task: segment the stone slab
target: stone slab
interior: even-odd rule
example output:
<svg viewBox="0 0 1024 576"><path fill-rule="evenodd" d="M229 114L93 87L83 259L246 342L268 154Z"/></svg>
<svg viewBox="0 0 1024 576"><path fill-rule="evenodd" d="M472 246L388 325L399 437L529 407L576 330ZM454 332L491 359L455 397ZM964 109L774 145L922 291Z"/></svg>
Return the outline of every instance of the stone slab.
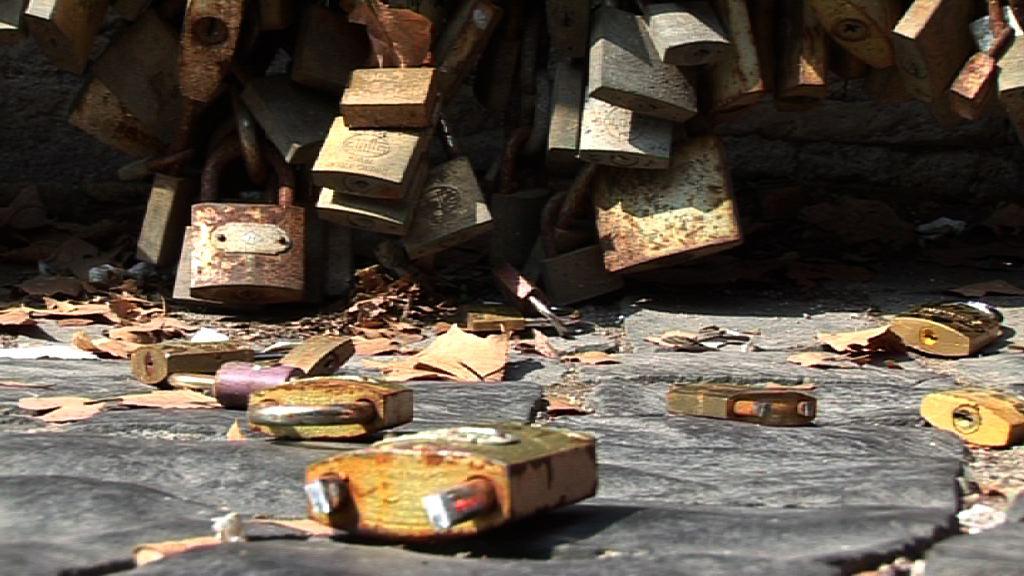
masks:
<svg viewBox="0 0 1024 576"><path fill-rule="evenodd" d="M987 576L997 574L1001 576L1015 576L1024 575L1024 549L1020 546L1024 538L1024 523L1008 523L977 535L966 535L954 537L941 542L929 550L925 558L928 576Z"/></svg>

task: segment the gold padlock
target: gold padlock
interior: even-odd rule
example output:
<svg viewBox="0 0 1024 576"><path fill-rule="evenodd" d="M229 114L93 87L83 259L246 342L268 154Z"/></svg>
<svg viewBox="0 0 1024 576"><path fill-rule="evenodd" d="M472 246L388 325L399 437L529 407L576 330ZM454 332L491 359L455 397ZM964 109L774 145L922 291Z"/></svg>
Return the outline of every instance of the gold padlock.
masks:
<svg viewBox="0 0 1024 576"><path fill-rule="evenodd" d="M345 12L318 4L311 4L305 8L298 29L291 70L291 79L298 84L338 94L343 92L352 71L365 65L371 53L370 42L364 26L349 22Z"/></svg>
<svg viewBox="0 0 1024 576"><path fill-rule="evenodd" d="M26 0L0 0L0 45L7 45L14 44L21 41L25 36L25 31L22 25L22 18Z"/></svg>
<svg viewBox="0 0 1024 576"><path fill-rule="evenodd" d="M85 70L95 37L102 25L108 8L108 0L29 0L23 16L23 21L26 28L36 41L39 48L58 68L76 74L82 74Z"/></svg>
<svg viewBox="0 0 1024 576"><path fill-rule="evenodd" d="M955 433L964 440L975 445L994 447L1005 447L1017 444L1024 440L1024 398L995 390L975 388L964 388L929 394L922 399L920 410L921 416L934 427Z"/></svg>
<svg viewBox="0 0 1024 576"><path fill-rule="evenodd" d="M678 66L700 66L714 63L722 59L731 48L731 43L710 4L704 0L681 2L660 2L656 0L642 0L640 4L650 32L650 36L662 62Z"/></svg>
<svg viewBox="0 0 1024 576"><path fill-rule="evenodd" d="M346 125L353 129L392 128L429 128L436 120L437 97L436 72L435 68L378 68L354 70L341 101L342 116Z"/></svg>
<svg viewBox="0 0 1024 576"><path fill-rule="evenodd" d="M211 102L218 94L236 51L245 10L245 2L241 0L188 0L181 37L180 62L180 88L183 95L190 100L205 103Z"/></svg>
<svg viewBox="0 0 1024 576"><path fill-rule="evenodd" d="M507 423L435 430L391 438L364 449L346 453L313 464L307 469L305 486L311 519L358 535L400 541L437 540L471 536L550 509L565 506L595 495L597 486L597 468L594 438L585 434L519 424Z"/></svg>
<svg viewBox="0 0 1024 576"><path fill-rule="evenodd" d="M588 101L596 99L643 115L681 123L693 117L697 111L696 92L679 67L662 62L649 36L643 18L628 12L608 7L601 7L595 12L592 30L587 93Z"/></svg>
<svg viewBox="0 0 1024 576"><path fill-rule="evenodd" d="M669 121L641 115L631 110L611 104L596 98L587 98L583 111L578 158L586 162L626 168L653 170L661 170L669 168L673 126Z"/></svg>
<svg viewBox="0 0 1024 576"><path fill-rule="evenodd" d="M923 353L945 357L967 357L977 353L997 339L1001 333L1000 321L1001 317L996 310L982 303L950 302L916 307L907 313L896 316L891 323L891 330L900 337L908 347Z"/></svg>
<svg viewBox="0 0 1024 576"><path fill-rule="evenodd" d="M163 149L166 143L158 135L150 133L146 128L103 83L96 78L92 78L84 84L74 101L68 122L102 143L126 154L139 157L156 155Z"/></svg>
<svg viewBox="0 0 1024 576"><path fill-rule="evenodd" d="M171 375L181 373L213 374L225 363L234 361L243 362L253 362L254 352L251 348L237 343L224 342L204 344L180 343L167 343L140 347L131 354L131 371L133 376L143 384L154 385L162 383Z"/></svg>
<svg viewBox="0 0 1024 576"><path fill-rule="evenodd" d="M598 237L604 252L605 267L610 272L631 272L663 266L721 251L739 245L742 241L723 145L717 137L705 136L685 141L677 146L672 156L672 167L667 171L604 170L597 176L594 203L596 208Z"/></svg>
<svg viewBox="0 0 1024 576"><path fill-rule="evenodd" d="M336 105L329 97L296 85L285 76L254 77L247 82L241 98L269 139L289 164L310 165L315 161L336 115Z"/></svg>
<svg viewBox="0 0 1024 576"><path fill-rule="evenodd" d="M143 224L137 243L137 257L142 261L162 267L172 264L181 252L184 230L188 221L190 204L198 189L197 183L194 179L158 174L155 178L151 189Z"/></svg>
<svg viewBox="0 0 1024 576"><path fill-rule="evenodd" d="M671 387L667 397L667 411L672 414L733 420L771 426L795 426L808 425L814 420L817 410L817 399L812 395L783 388L758 388L728 384L702 383L698 384L678 384Z"/></svg>
<svg viewBox="0 0 1024 576"><path fill-rule="evenodd" d="M883 69L895 65L895 56L891 36L891 32L903 14L900 0L808 0L822 26L832 39L845 50L873 68Z"/></svg>
<svg viewBox="0 0 1024 576"><path fill-rule="evenodd" d="M828 67L827 60L828 53L825 32L811 8L808 0L796 0L781 3L778 45L780 50L775 89L776 100L798 105L804 105L825 99L828 95L827 78Z"/></svg>
<svg viewBox="0 0 1024 576"><path fill-rule="evenodd" d="M405 236L412 224L415 209L418 203L418 199L429 173L429 166L424 162L419 167L417 173L409 187L409 195L400 200L391 200L370 198L341 193L330 188L324 188L320 190L316 207L319 217L333 223L358 229L398 236Z"/></svg>
<svg viewBox="0 0 1024 576"><path fill-rule="evenodd" d="M475 67L487 46L503 15L503 9L489 0L467 0L460 3L459 8L452 15L439 41L435 57L438 64L438 88L442 101L448 102L452 99L467 76Z"/></svg>
<svg viewBox="0 0 1024 576"><path fill-rule="evenodd" d="M331 439L335 440L359 438L408 423L413 419L413 391L398 384L375 382L334 377L301 379L253 393L248 401L248 419L253 428L278 438L297 439Z"/></svg>
<svg viewBox="0 0 1024 576"><path fill-rule="evenodd" d="M759 101L766 92L767 88L750 15L746 0L714 0L714 6L722 22L730 32L733 49L726 52L720 60L712 66L710 76L712 109L716 114L744 108L752 105Z"/></svg>

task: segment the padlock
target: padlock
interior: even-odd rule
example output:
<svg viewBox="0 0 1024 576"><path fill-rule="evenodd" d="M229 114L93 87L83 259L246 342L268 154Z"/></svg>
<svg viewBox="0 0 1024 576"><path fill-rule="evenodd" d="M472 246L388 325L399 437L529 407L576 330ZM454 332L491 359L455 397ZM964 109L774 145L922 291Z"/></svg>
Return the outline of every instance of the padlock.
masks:
<svg viewBox="0 0 1024 576"><path fill-rule="evenodd" d="M181 95L178 88L177 65L178 39L175 31L153 11L146 12L114 38L92 67L93 73L151 133L171 137L181 114Z"/></svg>
<svg viewBox="0 0 1024 576"><path fill-rule="evenodd" d="M589 47L590 19L590 0L547 0L545 4L546 10L546 20L551 49L557 59L561 57L575 59L580 59L586 57Z"/></svg>
<svg viewBox="0 0 1024 576"><path fill-rule="evenodd" d="M413 10L430 20L433 26L432 33L435 38L440 34L440 26L444 23L446 12L444 0L389 0L388 6L392 8Z"/></svg>
<svg viewBox="0 0 1024 576"><path fill-rule="evenodd" d="M542 318L527 317L515 308L501 305L478 305L463 307L459 310L460 325L465 331L480 334L500 333L507 332L511 333L518 332L528 329L555 329L549 320ZM576 322L576 318L565 316L559 316L560 321L566 326Z"/></svg>
<svg viewBox="0 0 1024 576"><path fill-rule="evenodd" d="M928 394L922 399L920 414L933 427L952 432L971 444L990 447L1008 447L1024 442L1024 398L992 389L972 388L962 388Z"/></svg>
<svg viewBox="0 0 1024 576"><path fill-rule="evenodd" d="M143 125L105 85L96 78L92 78L85 83L74 101L68 122L102 143L128 155L142 157L159 154L166 144L159 136L151 133Z"/></svg>
<svg viewBox="0 0 1024 576"><path fill-rule="evenodd" d="M604 170L596 178L594 199L598 237L604 252L605 267L610 272L633 272L668 265L718 252L739 245L742 241L723 144L716 136L704 136L680 143L673 153L671 169L666 171Z"/></svg>
<svg viewBox="0 0 1024 576"><path fill-rule="evenodd" d="M308 466L305 486L311 519L361 536L402 541L421 541L471 536L544 511L578 502L597 493L597 467L594 437L576 432L512 423L504 423L434 430L386 439L366 449L344 453Z"/></svg>
<svg viewBox="0 0 1024 576"><path fill-rule="evenodd" d="M587 98L583 111L578 158L586 162L633 169L662 170L669 168L673 128L672 123L665 120L641 115L631 110L617 106L596 98Z"/></svg>
<svg viewBox="0 0 1024 576"><path fill-rule="evenodd" d="M462 244L493 229L493 221L469 159L460 152L453 139L446 122L442 121L442 130L448 154L452 159L432 169L419 199L411 228L402 242L410 259L420 259Z"/></svg>
<svg viewBox="0 0 1024 576"><path fill-rule="evenodd" d="M407 234L412 224L416 206L429 172L429 167L424 161L419 167L416 175L409 188L409 194L401 200L390 200L370 198L341 193L330 188L324 188L320 190L316 207L319 217L330 222L352 228L396 236L403 236Z"/></svg>
<svg viewBox="0 0 1024 576"><path fill-rule="evenodd" d="M201 202L192 207L191 296L228 303L252 303L269 304L301 301L304 295L305 273L305 214L303 209L293 205L294 178L289 167L277 153L264 147L266 161L275 169L278 187L277 205L234 204L217 202L217 190L223 167L241 156L241 147L236 139L231 139L215 152L204 167Z"/></svg>
<svg viewBox="0 0 1024 576"><path fill-rule="evenodd" d="M811 424L816 416L817 400L812 395L783 388L758 388L747 386L713 383L677 384L671 387L667 396L667 410L669 414L734 420L769 426L799 426Z"/></svg>
<svg viewBox="0 0 1024 576"><path fill-rule="evenodd" d="M286 76L253 77L247 82L241 98L269 139L289 164L310 165L315 161L337 114L336 105L330 98L297 85Z"/></svg>
<svg viewBox="0 0 1024 576"><path fill-rule="evenodd" d="M583 95L585 88L583 72L580 68L568 60L556 64L551 91L550 117L547 143L546 162L549 169L556 171L566 171L574 169L579 165L577 154L579 149L583 102Z"/></svg>
<svg viewBox="0 0 1024 576"><path fill-rule="evenodd" d="M974 51L969 25L973 10L972 3L955 0L915 0L894 28L892 37L896 55L896 64L909 91L916 99L931 103L932 111L939 120L947 121L953 116L948 96L948 88L963 65Z"/></svg>
<svg viewBox="0 0 1024 576"><path fill-rule="evenodd" d="M181 252L184 230L188 222L190 205L197 191L197 184L194 179L158 174L154 179L149 198L142 228L137 243L137 256L139 260L161 267L171 265Z"/></svg>
<svg viewBox="0 0 1024 576"><path fill-rule="evenodd" d="M828 68L827 58L828 52L825 32L810 6L810 0L795 0L780 3L778 47L780 55L777 64L775 93L776 101L788 102L797 105L807 105L823 100L828 96L827 76Z"/></svg>
<svg viewBox="0 0 1024 576"><path fill-rule="evenodd" d="M126 20L135 21L148 9L153 0L111 0L111 8Z"/></svg>
<svg viewBox="0 0 1024 576"><path fill-rule="evenodd" d="M154 385L162 383L172 374L183 373L214 374L224 363L235 361L244 362L252 362L255 355L252 349L243 345L229 342L203 344L171 343L143 346L131 353L131 371L133 376L143 384Z"/></svg>
<svg viewBox="0 0 1024 576"><path fill-rule="evenodd" d="M188 0L181 37L180 62L180 90L185 97L197 102L210 103L220 91L225 77L235 54L245 11L245 0Z"/></svg>
<svg viewBox="0 0 1024 576"><path fill-rule="evenodd" d="M353 129L396 128L428 128L435 122L438 103L436 81L437 74L435 68L377 68L354 70L341 101L341 112L346 126Z"/></svg>
<svg viewBox="0 0 1024 576"><path fill-rule="evenodd" d="M240 410L247 408L253 395L261 391L281 386L305 376L302 370L291 366L281 365L264 365L248 362L230 362L221 366L214 375L210 392L224 408Z"/></svg>
<svg viewBox="0 0 1024 576"><path fill-rule="evenodd" d="M349 22L344 12L317 4L311 4L305 8L301 20L292 60L291 79L298 84L338 94L342 93L352 71L365 65L371 53L370 42L364 26Z"/></svg>
<svg viewBox="0 0 1024 576"><path fill-rule="evenodd" d="M344 194L375 199L396 200L403 199L414 190L433 132L433 125L427 128L403 130L358 130L347 127L343 118L339 116L335 120L312 169L313 182L317 185Z"/></svg>
<svg viewBox="0 0 1024 576"><path fill-rule="evenodd" d="M588 102L595 99L647 116L682 123L693 117L697 111L697 97L693 87L678 67L661 62L647 31L647 27L642 17L610 7L602 6L595 11L592 31L587 92Z"/></svg>
<svg viewBox="0 0 1024 576"><path fill-rule="evenodd" d="M7 45L14 44L21 41L25 36L25 31L22 25L22 18L26 0L0 0L0 45Z"/></svg>
<svg viewBox="0 0 1024 576"><path fill-rule="evenodd" d="M891 329L908 347L926 354L943 357L966 357L976 354L1000 337L1001 331L1001 316L995 309L979 302L949 302L937 304L919 306L906 313L896 316L891 323Z"/></svg>
<svg viewBox="0 0 1024 576"><path fill-rule="evenodd" d="M895 54L892 43L891 32L903 14L900 0L807 0L821 24L827 33L837 44L860 60L872 67L882 69L893 66L895 62Z"/></svg>
<svg viewBox="0 0 1024 576"><path fill-rule="evenodd" d="M569 334L569 330L563 321L551 308L548 297L510 265L506 263L495 266L494 275L498 285L508 301L524 312L535 312L545 319L559 335L564 337Z"/></svg>
<svg viewBox="0 0 1024 576"><path fill-rule="evenodd" d="M297 368L310 377L334 375L354 354L355 350L352 338L324 335L308 338L292 349L279 361L279 365Z"/></svg>
<svg viewBox="0 0 1024 576"><path fill-rule="evenodd" d="M413 390L398 384L337 377L305 378L285 385L256 392L249 399L248 419L252 428L278 438L297 439L322 439L343 440L359 438L411 422L413 418Z"/></svg>
<svg viewBox="0 0 1024 576"><path fill-rule="evenodd" d="M29 0L23 15L23 24L36 41L39 48L59 69L76 74L82 74L86 67L94 39L102 25L108 8L108 0Z"/></svg>
<svg viewBox="0 0 1024 576"><path fill-rule="evenodd" d="M662 62L678 66L696 66L712 64L722 59L731 48L731 43L710 4L704 0L681 2L672 2L641 0L640 4L654 45Z"/></svg>
<svg viewBox="0 0 1024 576"><path fill-rule="evenodd" d="M758 102L766 92L767 88L758 52L758 46L746 0L714 0L714 6L722 22L730 32L733 49L726 52L718 62L711 67L710 78L711 107L713 112L722 113L748 107Z"/></svg>
<svg viewBox="0 0 1024 576"><path fill-rule="evenodd" d="M465 79L476 66L501 19L504 10L489 0L464 0L451 16L443 34L439 41L435 57L438 64L437 88L443 102L451 101Z"/></svg>
<svg viewBox="0 0 1024 576"><path fill-rule="evenodd" d="M998 61L1013 41L1016 32L1007 22L1013 18L1010 10L1004 8L998 0L989 0L989 15L972 23L971 31L979 50L965 64L949 89L949 96L953 111L962 118L973 121L982 118L995 101L998 72Z"/></svg>
<svg viewBox="0 0 1024 576"><path fill-rule="evenodd" d="M295 3L290 0L258 0L259 27L261 31L285 30L291 26L294 20Z"/></svg>

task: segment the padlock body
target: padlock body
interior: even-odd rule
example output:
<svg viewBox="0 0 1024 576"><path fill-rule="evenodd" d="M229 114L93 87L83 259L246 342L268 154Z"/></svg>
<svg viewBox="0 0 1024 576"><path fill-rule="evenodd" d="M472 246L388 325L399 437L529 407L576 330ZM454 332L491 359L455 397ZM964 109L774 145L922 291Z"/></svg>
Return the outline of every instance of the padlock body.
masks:
<svg viewBox="0 0 1024 576"><path fill-rule="evenodd" d="M619 276L608 272L604 267L603 254L599 245L593 245L548 258L541 262L545 292L553 305L564 306L578 303L618 291L624 286L624 280Z"/></svg>
<svg viewBox="0 0 1024 576"><path fill-rule="evenodd" d="M438 74L437 85L442 101L449 101L457 92L463 81L475 67L487 46L502 17L503 9L489 0L468 0L461 3L456 11L450 17L444 32L439 41L435 57L438 64Z"/></svg>
<svg viewBox="0 0 1024 576"><path fill-rule="evenodd" d="M673 127L672 123L661 119L643 116L629 109L614 105L596 98L587 98L583 111L578 158L586 162L624 168L655 170L663 170L669 168Z"/></svg>
<svg viewBox="0 0 1024 576"><path fill-rule="evenodd" d="M183 373L214 374L223 364L234 361L251 362L255 356L252 349L233 343L228 342L203 344L171 343L141 347L131 354L131 371L134 377L144 384L154 385L163 382L170 374Z"/></svg>
<svg viewBox="0 0 1024 576"><path fill-rule="evenodd" d="M432 169L416 208L412 225L403 243L410 258L415 259L432 255L464 243L491 230L493 226L492 218L469 160L464 157L458 157Z"/></svg>
<svg viewBox="0 0 1024 576"><path fill-rule="evenodd" d="M431 431L380 442L370 448L340 455L312 465L307 469L307 483L333 474L347 479L349 502L328 515L310 510L310 518L359 535L403 541L434 540L471 536L542 511L570 504L594 495L597 487L597 470L594 438L583 434L519 424L497 424ZM477 478L487 480L493 487L498 504L489 512L441 533L431 525L421 503L423 497Z"/></svg>
<svg viewBox="0 0 1024 576"><path fill-rule="evenodd" d="M667 411L671 414L734 420L770 426L798 426L810 424L816 416L817 402L815 397L805 393L781 389L759 388L722 384L681 384L672 386L667 397ZM761 415L754 415L737 410L737 405L742 402L767 406Z"/></svg>
<svg viewBox="0 0 1024 576"><path fill-rule="evenodd" d="M261 303L265 304L297 302L303 299L305 276L305 213L301 207L246 204L202 203L192 207L191 296L224 302Z"/></svg>
<svg viewBox="0 0 1024 576"><path fill-rule="evenodd" d="M254 425L255 429L278 438L297 439L332 439L337 440L358 438L408 423L413 419L413 391L398 384L354 380L336 377L303 378L292 383L258 392L250 396L250 412L265 406L327 406L366 402L373 405L375 416L369 421L352 424L298 426Z"/></svg>
<svg viewBox="0 0 1024 576"><path fill-rule="evenodd" d="M394 128L426 128L433 125L437 103L436 70L432 68L377 68L373 69L360 69L353 71L349 83L342 97L341 108L345 123L349 127L355 129Z"/></svg>
<svg viewBox="0 0 1024 576"><path fill-rule="evenodd" d="M784 2L779 6L780 20L778 43L780 56L777 62L775 92L777 101L798 106L822 100L827 97L828 50L825 32L815 15L808 2Z"/></svg>
<svg viewBox="0 0 1024 576"><path fill-rule="evenodd" d="M104 20L108 7L108 0L29 0L23 16L24 24L31 35L36 39L38 48L60 69L76 74L82 74L86 67L94 39Z"/></svg>
<svg viewBox="0 0 1024 576"><path fill-rule="evenodd" d="M427 164L423 163L418 169L418 173L410 187L410 195L400 200L376 199L341 193L330 188L323 188L319 193L316 207L319 217L332 223L363 230L398 236L403 236L407 234L412 223L418 198L429 172Z"/></svg>
<svg viewBox="0 0 1024 576"><path fill-rule="evenodd" d="M988 314L964 303L945 303L919 307L907 313L895 317L891 324L891 330L900 337L907 346L919 352L942 357L967 357L977 353L996 340L1001 334L1000 322L995 315Z"/></svg>
<svg viewBox="0 0 1024 576"><path fill-rule="evenodd" d="M365 65L371 52L370 45L364 26L349 22L345 12L313 3L304 10L298 32L291 71L291 79L299 84L337 94L341 94L352 71Z"/></svg>
<svg viewBox="0 0 1024 576"><path fill-rule="evenodd" d="M257 392L286 384L290 381L304 376L302 371L294 367L277 365L268 366L247 362L230 362L223 365L217 370L215 382L212 391L213 395L224 408L231 409L245 409L248 405L250 397Z"/></svg>
<svg viewBox="0 0 1024 576"><path fill-rule="evenodd" d="M767 90L765 67L758 54L758 44L746 0L714 0L713 5L724 26L730 31L733 48L711 67L710 81L711 103L712 110L718 114L751 106L760 100Z"/></svg>
<svg viewBox="0 0 1024 576"><path fill-rule="evenodd" d="M466 331L476 333L487 333L516 332L525 329L527 322L525 317L515 308L503 306L479 306L466 308L463 324Z"/></svg>
<svg viewBox="0 0 1024 576"><path fill-rule="evenodd" d="M296 84L284 76L252 78L248 81L242 94L242 99L268 138L289 164L310 165L315 161L336 115L336 104L327 96Z"/></svg>
<svg viewBox="0 0 1024 576"><path fill-rule="evenodd" d="M677 66L697 66L711 64L720 60L732 46L709 2L702 0L683 3L673 2L654 2L644 5L644 14L651 39L662 62Z"/></svg>
<svg viewBox="0 0 1024 576"><path fill-rule="evenodd" d="M980 446L999 447L1011 446L1024 441L1024 398L995 390L974 388L965 388L929 394L923 398L920 411L921 415L928 423L937 428L955 433L966 441Z"/></svg>
<svg viewBox="0 0 1024 576"><path fill-rule="evenodd" d="M197 190L197 183L192 179L157 174L152 185L142 229L137 244L137 257L142 261L159 266L168 266L175 263L181 252L184 231L189 219L189 204Z"/></svg>
<svg viewBox="0 0 1024 576"><path fill-rule="evenodd" d="M102 143L128 155L139 157L158 154L165 145L159 136L150 132L101 81L95 78L87 81L75 99L68 122Z"/></svg>
<svg viewBox="0 0 1024 576"><path fill-rule="evenodd" d="M807 0L827 34L846 51L873 68L882 69L892 66L895 62L895 54L890 33L902 16L902 7L899 0Z"/></svg>
<svg viewBox="0 0 1024 576"><path fill-rule="evenodd" d="M180 88L183 95L191 100L206 103L212 101L218 94L236 51L246 5L245 0L188 0L181 37L181 47L179 56L180 76Z"/></svg>
<svg viewBox="0 0 1024 576"><path fill-rule="evenodd" d="M294 367L300 370L307 376L312 377L332 375L354 355L355 349L351 338L337 336L321 335L308 338L287 353L278 363L282 366Z"/></svg>
<svg viewBox="0 0 1024 576"><path fill-rule="evenodd" d="M550 115L546 159L548 168L554 170L571 170L577 167L579 163L576 157L578 152L585 85L583 71L570 62L566 61L558 64L555 69L551 93Z"/></svg>

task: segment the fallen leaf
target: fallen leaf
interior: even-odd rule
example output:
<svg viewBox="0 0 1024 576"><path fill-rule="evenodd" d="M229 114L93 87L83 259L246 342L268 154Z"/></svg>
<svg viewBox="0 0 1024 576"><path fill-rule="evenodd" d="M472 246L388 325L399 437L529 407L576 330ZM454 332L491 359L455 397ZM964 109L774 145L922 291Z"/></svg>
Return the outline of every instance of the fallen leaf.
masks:
<svg viewBox="0 0 1024 576"><path fill-rule="evenodd" d="M378 338L368 339L361 336L357 336L352 339L356 355L365 356L371 356L396 353L399 349L399 345L387 338Z"/></svg>
<svg viewBox="0 0 1024 576"><path fill-rule="evenodd" d="M115 324L119 322L118 316L112 312L109 305L105 303L101 304L94 303L78 304L44 297L45 309L27 309L33 318L59 319L78 318L92 318L96 320L102 320L108 323Z"/></svg>
<svg viewBox="0 0 1024 576"><path fill-rule="evenodd" d="M819 333L817 337L819 342L836 352L845 353L868 353L891 352L897 353L905 351L905 346L898 336L890 330L889 324L875 328L845 333Z"/></svg>
<svg viewBox="0 0 1024 576"><path fill-rule="evenodd" d="M92 417L101 412L105 408L106 404L102 402L95 402L88 398L72 396L57 396L53 397L32 397L19 399L18 407L31 412L46 413L36 416L39 420L50 423L63 423L84 420Z"/></svg>
<svg viewBox="0 0 1024 576"><path fill-rule="evenodd" d="M52 384L38 383L26 383L11 381L0 381L0 388L51 388L55 385Z"/></svg>
<svg viewBox="0 0 1024 576"><path fill-rule="evenodd" d="M20 409L34 412L45 412L57 409L69 404L89 402L89 398L73 396L51 396L49 397L28 397L19 399L18 406Z"/></svg>
<svg viewBox="0 0 1024 576"><path fill-rule="evenodd" d="M0 311L0 327L12 327L31 326L35 324L28 312L22 309L17 309L13 308L4 311Z"/></svg>
<svg viewBox="0 0 1024 576"><path fill-rule="evenodd" d="M164 559L168 557L199 549L211 548L222 544L221 539L215 536L203 536L181 540L141 544L134 549L133 556L136 567L141 567Z"/></svg>
<svg viewBox="0 0 1024 576"><path fill-rule="evenodd" d="M794 354L787 357L787 361L804 367L825 368L855 368L859 367L857 363L853 362L850 357L845 355L836 353L819 351L817 352L812 351L810 352L803 352Z"/></svg>
<svg viewBox="0 0 1024 576"><path fill-rule="evenodd" d="M34 278L21 283L17 287L22 291L31 296L51 296L57 294L62 294L73 297L78 296L84 289L83 283L78 279L71 277L43 276L38 276Z"/></svg>
<svg viewBox="0 0 1024 576"><path fill-rule="evenodd" d="M95 324L95 321L90 318L86 317L84 318L68 318L62 319L57 322L58 326L67 328L72 327L83 327Z"/></svg>
<svg viewBox="0 0 1024 576"><path fill-rule="evenodd" d="M815 384L806 382L801 384L791 385L787 385L774 382L768 382L763 386L768 389L784 389L789 390L812 391L818 389Z"/></svg>
<svg viewBox="0 0 1024 576"><path fill-rule="evenodd" d="M226 440L233 442L240 442L248 440L241 429L240 424L238 419L235 419L232 425L228 430L226 434Z"/></svg>
<svg viewBox="0 0 1024 576"><path fill-rule="evenodd" d="M499 381L503 379L505 366L508 360L509 334L503 334L481 337L468 333L454 325L426 348L412 357L382 367L382 371L390 380L405 381L413 379L436 379L468 382L491 381Z"/></svg>
<svg viewBox="0 0 1024 576"><path fill-rule="evenodd" d="M532 329L532 339L523 339L515 342L515 346L521 353L536 353L546 358L559 359L559 354L555 348L551 345L550 340L544 333L536 329Z"/></svg>
<svg viewBox="0 0 1024 576"><path fill-rule="evenodd" d="M733 330L725 329L714 326L708 326L700 329L697 333L682 331L670 331L655 337L646 337L645 341L653 343L660 347L669 349L673 351L701 352L721 349L731 344L745 344L751 341L751 335Z"/></svg>
<svg viewBox="0 0 1024 576"><path fill-rule="evenodd" d="M153 392L120 396L122 406L142 408L175 409L202 409L219 408L220 404L213 398L200 393L188 390L158 390Z"/></svg>
<svg viewBox="0 0 1024 576"><path fill-rule="evenodd" d="M271 524L286 527L303 533L312 537L334 537L342 534L342 532L329 526L313 520L307 519L287 519L265 518L258 518L251 520L255 523Z"/></svg>
<svg viewBox="0 0 1024 576"><path fill-rule="evenodd" d="M79 349L106 357L118 359L129 359L132 353L143 345L112 340L104 337L93 338L83 331L79 331L73 335L71 343Z"/></svg>
<svg viewBox="0 0 1024 576"><path fill-rule="evenodd" d="M135 344L153 344L184 336L186 332L193 331L193 327L173 318L159 317L142 324L111 329L108 334L109 338Z"/></svg>
<svg viewBox="0 0 1024 576"><path fill-rule="evenodd" d="M558 397L552 397L547 399L547 406L546 413L550 416L554 417L576 415L586 415L592 412L569 400Z"/></svg>
<svg viewBox="0 0 1024 576"><path fill-rule="evenodd" d="M976 283L948 290L950 292L971 298L976 298L985 296L989 294L997 295L1016 296L1024 296L1024 289L1023 289L1003 280L995 280L991 281Z"/></svg>
<svg viewBox="0 0 1024 576"><path fill-rule="evenodd" d="M605 352L597 351L587 351L582 353L563 356L561 358L562 361L567 362L579 363L587 365L601 365L620 364L621 362Z"/></svg>

